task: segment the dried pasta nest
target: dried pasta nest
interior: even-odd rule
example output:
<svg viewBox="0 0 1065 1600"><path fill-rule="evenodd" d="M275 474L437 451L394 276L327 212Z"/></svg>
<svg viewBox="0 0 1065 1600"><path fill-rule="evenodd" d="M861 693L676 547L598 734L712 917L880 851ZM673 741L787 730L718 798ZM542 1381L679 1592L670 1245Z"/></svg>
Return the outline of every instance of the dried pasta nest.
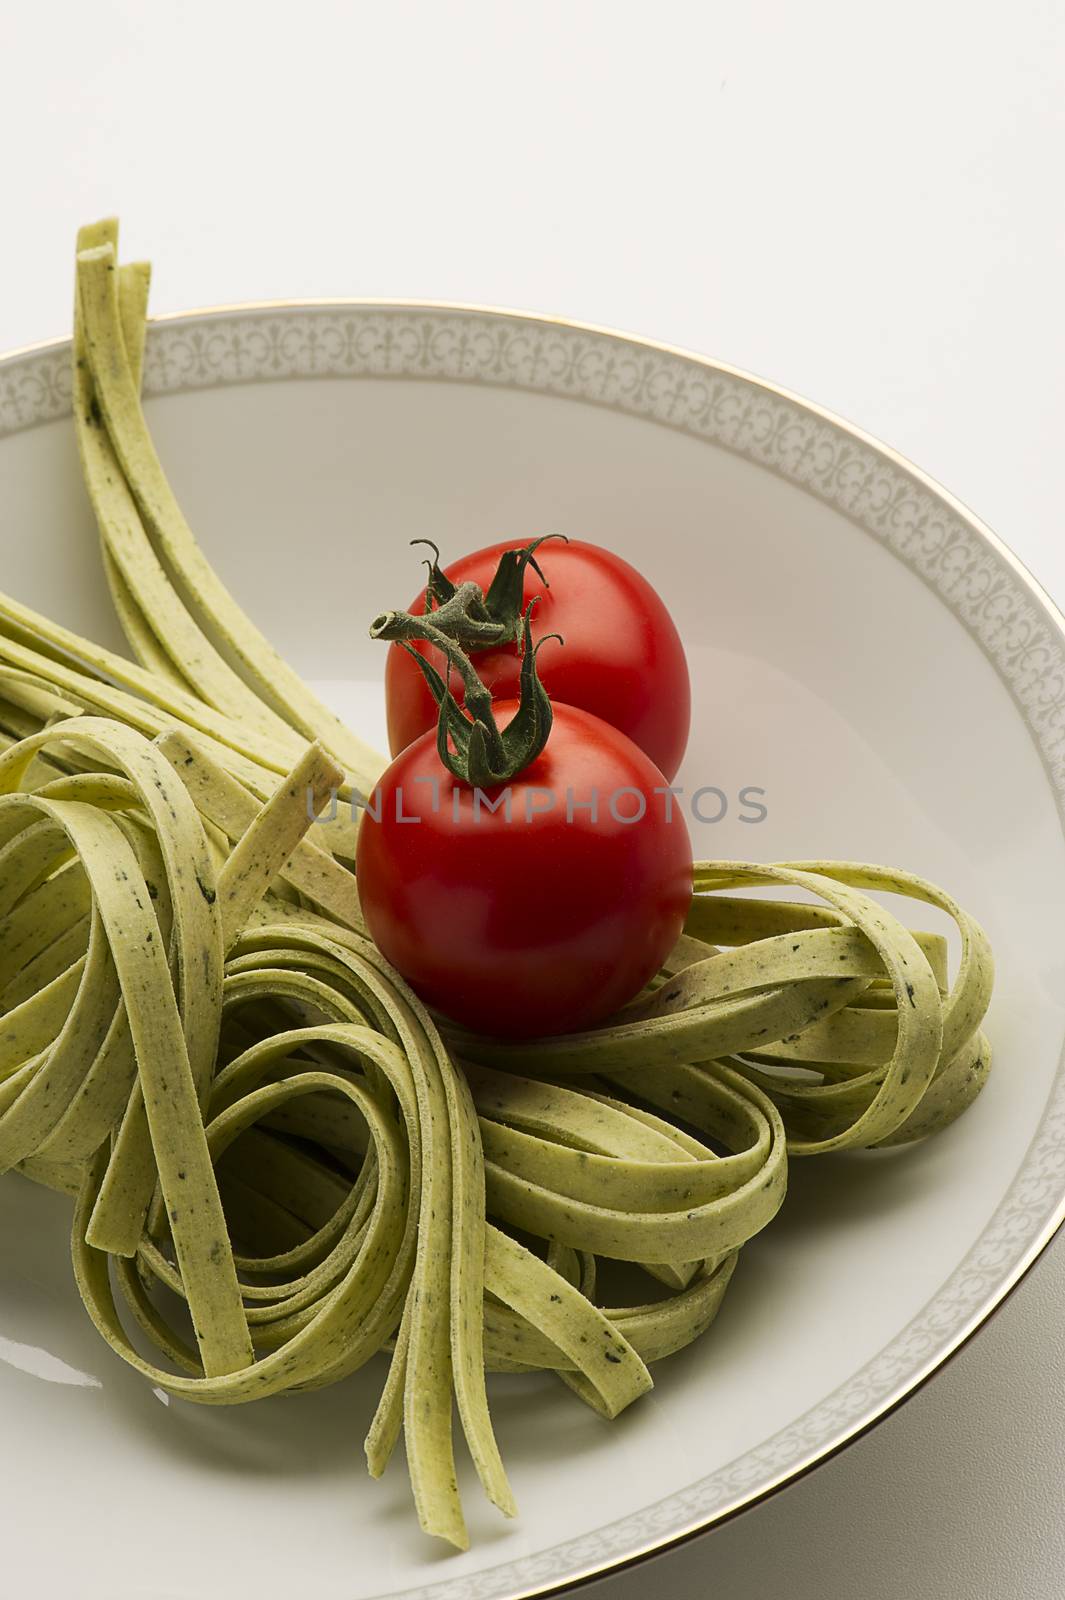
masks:
<svg viewBox="0 0 1065 1600"><path fill-rule="evenodd" d="M264 805L186 738L149 739L114 721L84 716L63 720L11 747L0 760L0 943L5 1021L0 1090L0 1160L76 1195L73 1246L77 1284L96 1327L121 1357L169 1393L219 1405L335 1382L386 1349L391 1362L366 1445L371 1472L382 1472L402 1428L417 1507L426 1529L464 1543L450 1435L453 1404L488 1495L507 1513L514 1509L487 1412L484 1370L551 1370L600 1414L611 1418L652 1385L647 1365L693 1341L713 1320L742 1244L771 1220L785 1193L784 1126L769 1096L730 1065L666 1064L645 1079L619 1069L567 1086L454 1061L432 1019L363 934L347 871L304 835L337 770L315 746ZM596 1258L633 1263L654 1283L645 1300L614 1308L596 1303ZM174 1317L156 1285L175 1292L188 1314Z"/></svg>
<svg viewBox="0 0 1065 1600"><path fill-rule="evenodd" d="M724 1064L773 1102L782 1117L791 1155L816 1155L846 1148L900 1145L946 1128L976 1097L991 1066L990 1046L980 1027L989 1003L994 973L990 946L982 928L951 897L927 881L905 873L863 864L819 861L770 865L724 862L695 864L695 899L671 975L611 1026L554 1039L508 1044L452 1034L456 1048L498 1068L551 1077L607 1071L629 1085L657 1083L681 1061L711 1062L716 1075ZM946 912L956 926L961 955L953 984L948 979L948 941L941 935L912 931L869 895L873 889ZM822 906L734 895L729 890L763 888L805 891L823 902Z"/></svg>

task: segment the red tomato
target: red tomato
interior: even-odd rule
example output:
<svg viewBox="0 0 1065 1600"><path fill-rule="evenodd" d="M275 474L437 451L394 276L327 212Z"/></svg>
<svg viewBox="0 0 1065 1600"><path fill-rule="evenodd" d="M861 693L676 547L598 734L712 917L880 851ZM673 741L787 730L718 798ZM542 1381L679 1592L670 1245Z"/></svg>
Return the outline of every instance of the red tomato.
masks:
<svg viewBox="0 0 1065 1600"><path fill-rule="evenodd" d="M524 603L539 595L535 619L535 637L545 639L537 655L539 675L550 698L591 712L629 736L671 781L684 755L690 724L690 684L684 652L676 627L659 596L633 567L609 551L587 543L556 541L543 544L536 557L551 586L546 588L531 566L525 572ZM386 695L389 744L394 756L437 722L438 709L415 661L398 645L393 645L386 661ZM520 645L474 652L472 660L478 674L497 700L518 696ZM527 541L507 541L468 556L443 569L454 584L473 579L486 593L504 550L521 549ZM413 647L442 667L438 652L420 641ZM409 607L411 614L424 615L424 592ZM462 682L452 673L452 692L462 701ZM560 633L565 644L543 636Z"/></svg>
<svg viewBox="0 0 1065 1600"><path fill-rule="evenodd" d="M370 932L381 951L428 1004L478 1033L502 1037L534 1037L592 1027L633 997L661 966L681 931L692 893L691 851L685 822L677 799L662 792L666 781L642 751L616 729L587 713L560 703L542 754L506 786L477 792L453 777L438 759L435 730L408 746L389 767L360 823L356 867L361 904ZM498 706L500 724L510 719L515 703Z"/></svg>

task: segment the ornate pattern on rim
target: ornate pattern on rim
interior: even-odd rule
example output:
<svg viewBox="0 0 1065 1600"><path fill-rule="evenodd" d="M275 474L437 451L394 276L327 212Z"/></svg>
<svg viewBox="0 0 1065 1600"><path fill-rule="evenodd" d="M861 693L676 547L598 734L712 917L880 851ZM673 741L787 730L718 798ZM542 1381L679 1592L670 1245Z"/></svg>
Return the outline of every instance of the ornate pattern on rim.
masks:
<svg viewBox="0 0 1065 1600"><path fill-rule="evenodd" d="M631 413L735 451L821 497L885 544L939 594L991 659L1031 728L1060 806L1065 810L1065 642L1056 620L976 525L903 465L839 425L753 379L607 333L499 313L370 304L209 313L152 327L144 385L149 394L302 377L415 378L496 385L557 394ZM1065 1070L1060 1068L1043 1120L1010 1191L974 1248L918 1317L871 1362L820 1404L763 1444L702 1481L625 1519L531 1557L403 1592L403 1600L495 1600L545 1589L655 1546L721 1516L823 1455L912 1388L987 1314L989 1298L1028 1261L1061 1208L1065 1186ZM62 344L0 363L0 437L64 416L70 409L69 347Z"/></svg>

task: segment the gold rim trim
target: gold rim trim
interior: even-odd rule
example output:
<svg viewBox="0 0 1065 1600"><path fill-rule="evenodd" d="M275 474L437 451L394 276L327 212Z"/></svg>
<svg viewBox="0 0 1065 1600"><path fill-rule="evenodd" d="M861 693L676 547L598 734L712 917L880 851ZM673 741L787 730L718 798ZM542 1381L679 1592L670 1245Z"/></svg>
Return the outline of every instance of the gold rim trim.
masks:
<svg viewBox="0 0 1065 1600"><path fill-rule="evenodd" d="M679 346L609 327L551 314L459 301L354 297L317 297L219 303L151 316L149 323L162 325L238 315L355 309L470 314L564 329L616 341L737 379L813 415L885 459L945 504L996 552L1050 620L1065 646L1065 614L1011 547L961 500L907 457L841 415L793 391L743 369ZM1001 1284L934 1358L930 1359L831 1445L809 1453L799 1464L771 1478L761 1490L658 1540L648 1542L624 1557L585 1566L564 1580L510 1591L505 1600L548 1600L612 1574L630 1570L682 1546L768 1501L784 1488L807 1477L896 1412L970 1344L1022 1283L1065 1222L1065 1191L1053 1212ZM61 336L18 347L0 355L0 368L71 344L69 337ZM398 1591L394 1600L418 1600L420 1590Z"/></svg>

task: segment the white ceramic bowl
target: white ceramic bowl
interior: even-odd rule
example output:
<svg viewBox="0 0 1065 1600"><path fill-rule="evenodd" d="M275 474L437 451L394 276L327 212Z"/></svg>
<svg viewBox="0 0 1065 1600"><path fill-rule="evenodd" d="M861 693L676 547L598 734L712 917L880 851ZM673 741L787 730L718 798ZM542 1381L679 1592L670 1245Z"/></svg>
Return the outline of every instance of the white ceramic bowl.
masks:
<svg viewBox="0 0 1065 1600"><path fill-rule="evenodd" d="M548 1377L494 1379L490 1396L522 1515L503 1525L469 1484L470 1554L444 1556L417 1532L401 1461L376 1485L363 1472L361 1441L384 1371L377 1363L336 1390L224 1412L168 1403L107 1352L82 1312L69 1271L66 1203L13 1176L0 1184L0 1410L6 1442L4 1562L12 1590L93 1600L280 1600L302 1586L343 1599L513 1600L631 1560L757 1500L853 1438L927 1377L990 1312L1057 1227L1065 1202L1065 1107L1063 982L1065 652L1061 618L1006 548L933 482L856 430L792 396L708 361L594 329L517 315L440 306L353 303L233 309L162 320L149 334L148 417L182 503L210 559L265 632L359 729L383 745L382 650L366 638L369 618L418 586L409 538L430 535L449 556L500 538L560 530L613 547L640 567L669 601L688 647L695 688L694 738L679 782L720 788L731 802L722 821L693 827L698 855L771 859L831 856L897 863L946 884L989 928L1000 976L989 1027L997 1064L978 1104L944 1136L911 1150L796 1163L783 1215L745 1250L719 1320L706 1338L659 1368L656 1390L614 1425L602 1424ZM80 481L69 413L69 347L59 343L0 362L0 510L5 590L120 648ZM766 820L741 821L738 791L765 789Z"/></svg>

